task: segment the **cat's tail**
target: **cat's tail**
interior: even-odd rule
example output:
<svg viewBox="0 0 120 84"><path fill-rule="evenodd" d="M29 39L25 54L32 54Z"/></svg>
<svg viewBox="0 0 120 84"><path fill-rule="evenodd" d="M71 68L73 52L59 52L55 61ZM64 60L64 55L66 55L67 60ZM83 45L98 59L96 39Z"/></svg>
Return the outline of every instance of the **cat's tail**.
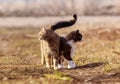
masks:
<svg viewBox="0 0 120 84"><path fill-rule="evenodd" d="M66 27L71 26L76 23L77 19L77 15L75 13L73 16L73 19L69 21L62 21L55 24L51 26L51 30L56 31L54 30L62 28Z"/></svg>

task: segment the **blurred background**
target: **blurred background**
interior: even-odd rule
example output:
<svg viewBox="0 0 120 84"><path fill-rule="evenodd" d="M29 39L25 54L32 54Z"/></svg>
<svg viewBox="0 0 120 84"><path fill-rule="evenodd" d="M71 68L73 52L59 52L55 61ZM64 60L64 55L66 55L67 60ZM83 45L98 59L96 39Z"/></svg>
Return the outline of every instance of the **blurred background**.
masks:
<svg viewBox="0 0 120 84"><path fill-rule="evenodd" d="M98 84L96 83L103 84L120 84L120 15L120 0L0 0L0 84L80 84L88 83ZM75 12L78 16L77 22L72 26L68 28L59 29L55 31L58 35L65 36L71 32L71 31L80 30L80 32L83 36L83 41L76 44L75 57L74 59L77 66L77 68L72 70L66 69L54 71L51 69L47 69L40 65L41 61L40 54L41 56L40 47L40 43L38 39L38 33L40 30L41 26L47 27L53 25L57 22L62 21L68 21L72 19Z"/></svg>
<svg viewBox="0 0 120 84"><path fill-rule="evenodd" d="M120 12L120 0L0 0L0 28L5 27L39 27L42 25L53 24L56 22L63 20L70 20L71 17L72 19L72 15L76 13L78 15L78 19L77 24L86 26L86 28L100 27L101 26L110 27L115 26L116 28L120 28L120 25L118 25L120 22L120 16L119 18Z"/></svg>
<svg viewBox="0 0 120 84"><path fill-rule="evenodd" d="M70 15L74 13L77 13L79 15L119 15L120 13L120 0L0 0L0 16L53 16L66 15Z"/></svg>

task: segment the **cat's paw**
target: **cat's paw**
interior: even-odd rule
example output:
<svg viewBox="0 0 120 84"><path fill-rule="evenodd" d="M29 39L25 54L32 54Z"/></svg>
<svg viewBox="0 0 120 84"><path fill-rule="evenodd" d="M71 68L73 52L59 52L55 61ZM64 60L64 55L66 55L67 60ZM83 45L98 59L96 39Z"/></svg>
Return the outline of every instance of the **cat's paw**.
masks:
<svg viewBox="0 0 120 84"><path fill-rule="evenodd" d="M58 64L58 69L60 69L64 68L64 66L60 64Z"/></svg>
<svg viewBox="0 0 120 84"><path fill-rule="evenodd" d="M47 68L51 68L50 65L46 65Z"/></svg>
<svg viewBox="0 0 120 84"><path fill-rule="evenodd" d="M75 68L76 68L76 63L75 65L74 61L69 61L68 64L68 69Z"/></svg>
<svg viewBox="0 0 120 84"><path fill-rule="evenodd" d="M61 69L57 66L58 67L54 67L54 70L58 70Z"/></svg>

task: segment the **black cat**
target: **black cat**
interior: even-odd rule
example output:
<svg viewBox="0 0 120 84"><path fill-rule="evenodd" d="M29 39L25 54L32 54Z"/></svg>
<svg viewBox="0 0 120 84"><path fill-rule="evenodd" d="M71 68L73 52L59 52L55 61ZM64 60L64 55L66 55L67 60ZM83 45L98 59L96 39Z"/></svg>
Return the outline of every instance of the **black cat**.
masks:
<svg viewBox="0 0 120 84"><path fill-rule="evenodd" d="M66 60L67 58L68 62L68 68L75 68L76 66L73 60L73 56L75 48L75 44L76 42L80 42L82 39L82 34L78 31L80 30L75 30L77 31L73 31L69 33L66 37L60 36L60 44L59 51L60 55L63 55ZM75 13L73 16L74 19L69 21L63 21L59 22L52 26L51 25L51 30L56 31L54 30L62 28L66 27L71 26L76 23L77 19L77 15ZM62 64L63 61L60 59L59 62L60 65L57 67L62 68L63 67Z"/></svg>

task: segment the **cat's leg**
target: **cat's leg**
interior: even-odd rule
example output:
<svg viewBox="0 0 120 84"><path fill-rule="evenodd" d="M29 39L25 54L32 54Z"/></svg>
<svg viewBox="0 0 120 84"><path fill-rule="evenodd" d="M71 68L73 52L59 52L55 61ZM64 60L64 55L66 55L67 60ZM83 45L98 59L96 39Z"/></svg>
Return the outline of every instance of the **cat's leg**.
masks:
<svg viewBox="0 0 120 84"><path fill-rule="evenodd" d="M45 56L44 45L43 46L44 42L41 40L40 42L40 46L41 58L41 65L45 65L45 57L44 54Z"/></svg>
<svg viewBox="0 0 120 84"><path fill-rule="evenodd" d="M45 59L46 65L47 68L51 68L51 62L50 64L51 57L49 55L45 55Z"/></svg>
<svg viewBox="0 0 120 84"><path fill-rule="evenodd" d="M51 67L55 67L53 65L53 56L51 56L50 61Z"/></svg>
<svg viewBox="0 0 120 84"><path fill-rule="evenodd" d="M64 68L64 63L63 65L64 59L65 58L61 55L59 59L58 67L59 69Z"/></svg>
<svg viewBox="0 0 120 84"><path fill-rule="evenodd" d="M53 58L53 66L54 70L58 69L57 64L57 59Z"/></svg>
<svg viewBox="0 0 120 84"><path fill-rule="evenodd" d="M45 57L42 53L41 58L41 64L44 65L45 65Z"/></svg>
<svg viewBox="0 0 120 84"><path fill-rule="evenodd" d="M44 59L42 47L42 41L40 41L40 47L41 59L41 64L44 65Z"/></svg>
<svg viewBox="0 0 120 84"><path fill-rule="evenodd" d="M64 57L68 60L68 68L70 69L71 68L75 68L76 66L76 65L72 58L70 53L72 53L70 51L67 51L63 52Z"/></svg>
<svg viewBox="0 0 120 84"><path fill-rule="evenodd" d="M41 50L41 64L44 65L45 65L45 56L44 51Z"/></svg>
<svg viewBox="0 0 120 84"><path fill-rule="evenodd" d="M56 53L54 53L53 56L53 64L54 70L59 69L58 66L59 62L59 58L60 59L58 54Z"/></svg>

